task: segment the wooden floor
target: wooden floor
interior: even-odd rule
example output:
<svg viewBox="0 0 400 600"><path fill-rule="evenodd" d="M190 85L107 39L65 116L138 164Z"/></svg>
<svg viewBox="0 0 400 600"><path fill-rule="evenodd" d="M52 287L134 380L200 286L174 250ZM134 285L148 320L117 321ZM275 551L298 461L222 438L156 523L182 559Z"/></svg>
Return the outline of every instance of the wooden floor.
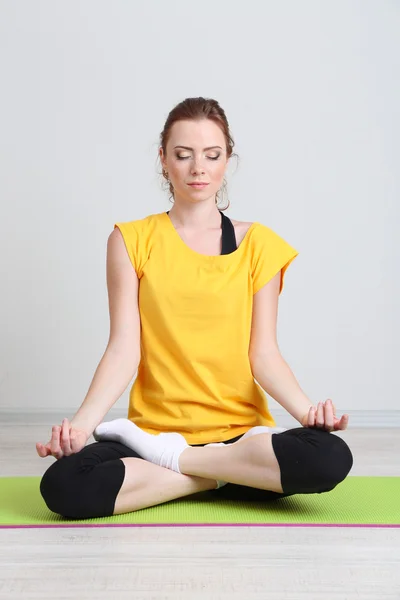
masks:
<svg viewBox="0 0 400 600"><path fill-rule="evenodd" d="M400 600L400 529L253 527L231 528L223 526L195 528L109 528L0 530L0 600L25 599L55 600L74 599L211 600L215 599L328 600ZM353 429L335 434L344 438L353 452L354 464L350 475L373 475L400 476L400 429ZM53 421L28 426L15 422L2 423L0 435L0 476L42 475L55 458L42 459L36 454L35 441L48 442Z"/></svg>

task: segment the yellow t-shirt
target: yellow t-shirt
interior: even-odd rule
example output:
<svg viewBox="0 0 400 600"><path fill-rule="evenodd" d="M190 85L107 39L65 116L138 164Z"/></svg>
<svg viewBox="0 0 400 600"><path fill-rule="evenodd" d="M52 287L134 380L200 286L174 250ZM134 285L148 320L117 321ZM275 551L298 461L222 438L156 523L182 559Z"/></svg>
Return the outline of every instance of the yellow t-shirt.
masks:
<svg viewBox="0 0 400 600"><path fill-rule="evenodd" d="M281 270L281 293L285 271L298 252L268 227L258 222L252 223L240 245L233 253L214 256L203 255L190 248L181 238L167 213L161 212L138 220L116 224L122 233L129 256L140 281L138 298L141 323L141 358L137 375L130 391L128 418L147 433L177 432L183 435L190 445L224 441L242 434L253 426L262 425L273 427L277 425L269 411L265 392L253 377L248 355L251 327L253 295Z"/></svg>

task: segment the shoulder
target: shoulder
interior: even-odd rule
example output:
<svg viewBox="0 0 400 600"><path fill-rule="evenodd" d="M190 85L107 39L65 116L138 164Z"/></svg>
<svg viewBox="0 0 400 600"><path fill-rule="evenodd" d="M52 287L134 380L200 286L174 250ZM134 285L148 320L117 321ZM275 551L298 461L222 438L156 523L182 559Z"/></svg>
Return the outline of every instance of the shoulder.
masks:
<svg viewBox="0 0 400 600"><path fill-rule="evenodd" d="M110 234L117 238L120 234L117 232L118 228L123 235L136 235L145 233L148 229L153 219L153 215L149 215L149 216L139 219L128 221L121 221L114 223L114 228L112 233Z"/></svg>
<svg viewBox="0 0 400 600"><path fill-rule="evenodd" d="M233 227L234 225L236 239L238 247L246 235L251 226L254 224L253 222L239 221L232 219L231 220Z"/></svg>
<svg viewBox="0 0 400 600"><path fill-rule="evenodd" d="M275 230L268 226L258 221L254 222L250 222L240 221L231 220L235 228L235 234L237 231L237 236L243 236L239 239L243 239L246 235L250 228L252 228L252 238L255 243L270 244L278 243L284 240Z"/></svg>
<svg viewBox="0 0 400 600"><path fill-rule="evenodd" d="M278 256L280 253L297 255L298 254L297 250L290 245L279 233L270 227L260 222L248 222L231 220L235 230L238 245L243 240L250 228L251 228L251 242L250 247L255 254L267 252L270 253L276 253Z"/></svg>
<svg viewBox="0 0 400 600"><path fill-rule="evenodd" d="M120 225L133 227L140 228L144 227L149 223L153 221L156 216L157 215L148 215L148 216L138 219L128 221L124 221L116 222L115 225Z"/></svg>
<svg viewBox="0 0 400 600"><path fill-rule="evenodd" d="M129 221L122 221L114 223L114 229L110 234L108 244L117 247L122 248L122 244L124 243L129 256L139 278L142 276L143 268L147 261L149 256L150 240L151 237L150 232L151 226L153 222L152 215L146 217Z"/></svg>

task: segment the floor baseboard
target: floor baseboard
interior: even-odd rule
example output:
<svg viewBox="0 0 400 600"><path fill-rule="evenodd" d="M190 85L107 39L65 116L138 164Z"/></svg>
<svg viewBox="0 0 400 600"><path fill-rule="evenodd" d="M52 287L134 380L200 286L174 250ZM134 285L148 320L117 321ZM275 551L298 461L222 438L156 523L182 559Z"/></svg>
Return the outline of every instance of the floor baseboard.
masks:
<svg viewBox="0 0 400 600"><path fill-rule="evenodd" d="M31 408L27 410L20 408L18 410L0 407L0 421L3 423L11 422L26 423L41 423L50 421L56 423L61 422L64 417L71 419L74 413L70 408L53 410L38 407L33 411ZM349 414L349 427L356 428L400 428L400 410L394 410L385 411L379 410L353 410L347 411L343 410L337 415ZM281 409L271 411L278 426L290 428L299 426L298 422L286 411ZM127 417L127 407L122 406L113 407L105 416L103 420L107 421L119 418Z"/></svg>

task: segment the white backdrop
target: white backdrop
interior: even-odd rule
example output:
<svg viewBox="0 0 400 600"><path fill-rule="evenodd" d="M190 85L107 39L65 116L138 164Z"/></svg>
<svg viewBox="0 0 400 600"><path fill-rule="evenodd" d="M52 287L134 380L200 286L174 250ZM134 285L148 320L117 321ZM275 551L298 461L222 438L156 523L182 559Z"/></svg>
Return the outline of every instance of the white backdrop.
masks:
<svg viewBox="0 0 400 600"><path fill-rule="evenodd" d="M398 416L399 302L399 258L400 126L400 2L385 1L249 1L242 3L208 0L195 5L182 1L59 1L0 1L0 112L1 276L0 409L4 417L11 410L27 417L50 410L71 418L84 398L108 340L109 325L105 269L107 239L116 221L127 221L172 208L163 189L157 157L159 134L170 109L186 97L203 96L217 99L226 111L240 160L232 160L227 179L231 207L225 214L234 219L260 222L272 228L301 252L287 271L279 312L279 343L283 354L312 403L332 397L340 414L363 415L368 423L393 425ZM125 414L130 385L114 407ZM274 415L283 415L278 403L269 399Z"/></svg>

